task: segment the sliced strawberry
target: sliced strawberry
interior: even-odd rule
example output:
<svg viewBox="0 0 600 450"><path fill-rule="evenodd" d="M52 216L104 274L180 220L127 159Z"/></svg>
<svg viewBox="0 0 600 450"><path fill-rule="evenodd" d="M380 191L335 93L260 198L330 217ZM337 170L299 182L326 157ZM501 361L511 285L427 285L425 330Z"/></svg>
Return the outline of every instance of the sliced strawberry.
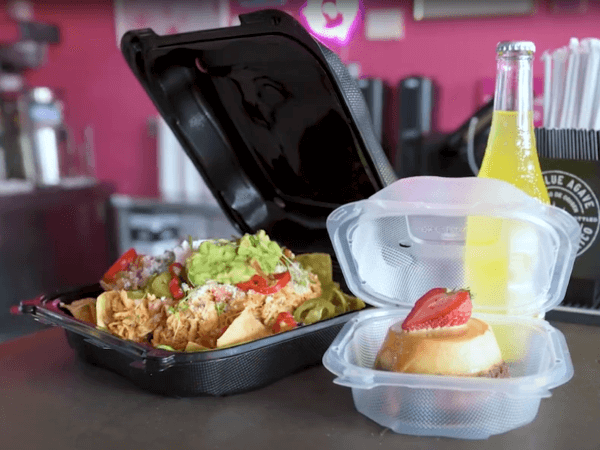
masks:
<svg viewBox="0 0 600 450"><path fill-rule="evenodd" d="M434 288L422 296L415 304L413 308L404 321L402 325L403 330L410 331L450 326L462 325L468 321L471 315L472 309L472 305L469 290L464 290L450 291L444 288Z"/></svg>

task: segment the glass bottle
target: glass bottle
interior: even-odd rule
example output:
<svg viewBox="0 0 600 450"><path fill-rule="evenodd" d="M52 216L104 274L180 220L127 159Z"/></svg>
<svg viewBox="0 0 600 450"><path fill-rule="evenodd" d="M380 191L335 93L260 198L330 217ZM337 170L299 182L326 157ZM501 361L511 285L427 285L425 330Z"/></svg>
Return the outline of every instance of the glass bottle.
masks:
<svg viewBox="0 0 600 450"><path fill-rule="evenodd" d="M495 178L507 181L546 204L550 204L548 192L544 182L537 153L533 122L533 62L535 47L534 42L518 41L514 42L500 42L497 47L497 69L493 115L488 142L478 177Z"/></svg>
<svg viewBox="0 0 600 450"><path fill-rule="evenodd" d="M493 114L489 138L484 157L478 176L503 180L512 184L543 203L550 204L548 192L544 182L537 153L533 122L533 75L532 70L535 45L531 42L518 41L514 42L500 42L497 47L497 71ZM512 314L517 311L532 310L532 315L540 318L545 315L535 307L542 300L535 297L536 289L534 272L540 263L537 253L537 237L532 228L518 223L490 217L470 217L467 224L467 243L465 257L465 280L473 295L474 303L490 312Z"/></svg>

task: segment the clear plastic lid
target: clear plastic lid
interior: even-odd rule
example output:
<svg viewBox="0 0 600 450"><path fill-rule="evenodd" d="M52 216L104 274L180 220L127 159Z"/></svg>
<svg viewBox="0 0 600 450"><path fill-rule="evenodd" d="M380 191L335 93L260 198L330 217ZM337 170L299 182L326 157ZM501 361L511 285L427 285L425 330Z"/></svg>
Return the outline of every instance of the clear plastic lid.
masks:
<svg viewBox="0 0 600 450"><path fill-rule="evenodd" d="M580 235L580 227L573 217L561 209L541 203L510 184L500 180L470 177L466 178L450 178L421 176L399 180L365 200L350 203L336 209L327 219L327 228L346 281L353 294L374 306L391 306L411 308L416 300L434 287L467 288L472 291L473 311L515 315L533 315L550 310L562 301L573 267Z"/></svg>

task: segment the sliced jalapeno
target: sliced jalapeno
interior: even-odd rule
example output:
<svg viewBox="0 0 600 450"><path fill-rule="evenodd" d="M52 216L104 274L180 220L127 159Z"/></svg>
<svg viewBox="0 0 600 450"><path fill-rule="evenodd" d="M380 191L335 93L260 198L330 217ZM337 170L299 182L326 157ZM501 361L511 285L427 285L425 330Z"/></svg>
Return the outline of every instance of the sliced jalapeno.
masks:
<svg viewBox="0 0 600 450"><path fill-rule="evenodd" d="M349 305L346 296L338 289L334 289L332 295L331 302L335 307L335 315L339 315L349 311Z"/></svg>
<svg viewBox="0 0 600 450"><path fill-rule="evenodd" d="M309 324L335 317L335 306L331 302L327 302L323 301L310 310L305 319L304 324Z"/></svg>
<svg viewBox="0 0 600 450"><path fill-rule="evenodd" d="M143 299L146 294L147 293L143 290L139 289L137 290L131 290L127 291L127 296L131 299Z"/></svg>

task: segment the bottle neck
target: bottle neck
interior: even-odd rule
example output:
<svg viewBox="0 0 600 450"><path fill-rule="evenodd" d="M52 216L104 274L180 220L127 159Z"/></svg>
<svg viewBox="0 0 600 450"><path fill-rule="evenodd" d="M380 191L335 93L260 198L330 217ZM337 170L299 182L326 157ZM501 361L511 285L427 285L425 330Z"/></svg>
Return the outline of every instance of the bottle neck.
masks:
<svg viewBox="0 0 600 450"><path fill-rule="evenodd" d="M532 69L533 55L521 52L508 52L497 57L497 71L495 91L494 108L495 111L515 111L525 113L533 111L533 73Z"/></svg>

